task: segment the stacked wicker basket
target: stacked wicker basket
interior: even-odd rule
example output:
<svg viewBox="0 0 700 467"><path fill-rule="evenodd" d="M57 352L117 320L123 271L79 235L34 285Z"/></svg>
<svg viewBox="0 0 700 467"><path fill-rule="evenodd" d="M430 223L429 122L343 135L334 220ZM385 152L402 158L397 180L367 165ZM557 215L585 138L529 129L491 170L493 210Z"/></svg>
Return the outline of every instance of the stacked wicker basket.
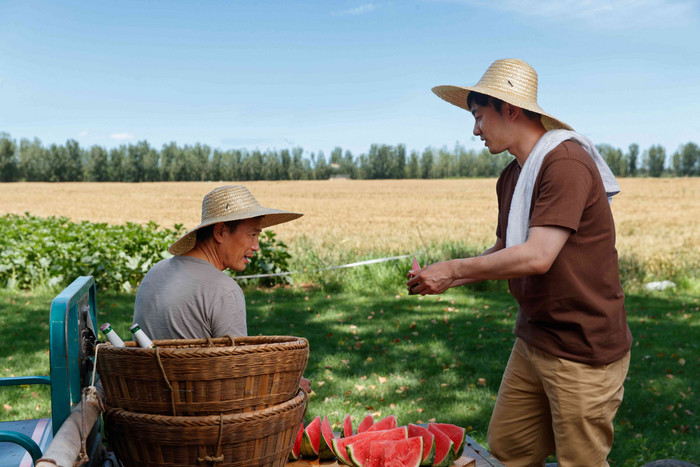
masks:
<svg viewBox="0 0 700 467"><path fill-rule="evenodd" d="M289 336L258 336L250 337L191 340L156 340L154 349L135 348L135 342L128 342L124 348L99 346L97 364L108 407L104 417L108 438L124 466L217 466L284 466L305 412L308 401L306 394L299 389L299 383L307 363L309 350L306 339Z"/></svg>

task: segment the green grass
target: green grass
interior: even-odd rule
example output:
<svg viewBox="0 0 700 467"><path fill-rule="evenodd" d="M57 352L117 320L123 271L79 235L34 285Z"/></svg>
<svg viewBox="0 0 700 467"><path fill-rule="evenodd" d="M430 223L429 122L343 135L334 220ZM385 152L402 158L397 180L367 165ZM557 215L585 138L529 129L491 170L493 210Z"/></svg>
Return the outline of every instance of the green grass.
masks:
<svg viewBox="0 0 700 467"><path fill-rule="evenodd" d="M247 291L249 334L289 334L307 337L312 348L306 374L312 381L313 392L306 419L326 414L337 429L345 414L351 413L356 424L367 411L379 416L395 414L401 424L436 420L468 427L470 436L485 445L485 435L502 373L513 341L512 331L517 307L511 296L500 290L477 291L465 289L434 297L408 296L394 285L390 294L371 288L363 293L343 291L334 293L318 289L286 288ZM684 293L660 292L627 295L629 322L635 339L624 401L616 419L616 438L610 457L611 465L637 466L655 459L672 458L698 462L700 455L700 355L700 305L697 296ZM0 376L48 374L48 311L53 292L0 291ZM1 388L0 421L49 416L49 389L38 385L16 388ZM133 308L133 294L107 294L98 292L98 322L110 321L117 332L127 337Z"/></svg>

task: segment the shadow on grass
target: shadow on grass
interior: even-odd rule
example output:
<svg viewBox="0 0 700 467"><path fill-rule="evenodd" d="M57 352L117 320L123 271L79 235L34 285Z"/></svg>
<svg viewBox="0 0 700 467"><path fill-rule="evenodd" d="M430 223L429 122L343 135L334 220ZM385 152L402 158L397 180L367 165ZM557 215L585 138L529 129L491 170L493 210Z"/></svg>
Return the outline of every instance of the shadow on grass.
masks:
<svg viewBox="0 0 700 467"><path fill-rule="evenodd" d="M394 413L402 424L438 421L469 427L471 436L482 444L500 381L514 337L512 333L517 307L510 295L499 291L482 292L466 289L431 298L374 292L329 294L316 290L283 289L246 291L249 334L281 334L302 336L309 339L311 351L306 374L312 381L313 392L306 419L325 414L337 426L348 412L356 425L367 411L379 417ZM700 305L697 297L672 293L630 294L627 299L628 320L635 338L624 400L615 422L616 437L610 457L611 465L637 466L656 459L671 458L697 462L700 458L700 401L698 385L700 378ZM48 316L51 294L0 291L0 369L2 376L48 373ZM0 420L43 417L50 403L45 395L29 388L3 389L2 396L11 409L0 410ZM119 334L128 337L133 311L134 294L105 294L98 291L98 322L110 322Z"/></svg>

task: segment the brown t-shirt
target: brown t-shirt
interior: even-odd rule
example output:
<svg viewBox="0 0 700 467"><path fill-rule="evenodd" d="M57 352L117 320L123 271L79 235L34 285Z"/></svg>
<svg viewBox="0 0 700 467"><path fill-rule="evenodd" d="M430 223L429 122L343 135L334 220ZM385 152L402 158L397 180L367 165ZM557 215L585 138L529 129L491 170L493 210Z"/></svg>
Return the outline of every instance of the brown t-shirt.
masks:
<svg viewBox="0 0 700 467"><path fill-rule="evenodd" d="M531 345L555 356L592 365L600 365L610 363L620 358L631 348L632 338L626 319L624 296L619 278L614 222L601 177L591 156L576 142L566 141L551 151L544 160L533 190L529 226L557 226L570 229L572 233L547 273L509 280L509 290L520 306L515 329L516 335ZM505 240L511 200L521 170L516 159L504 169L497 183L499 210L497 236Z"/></svg>

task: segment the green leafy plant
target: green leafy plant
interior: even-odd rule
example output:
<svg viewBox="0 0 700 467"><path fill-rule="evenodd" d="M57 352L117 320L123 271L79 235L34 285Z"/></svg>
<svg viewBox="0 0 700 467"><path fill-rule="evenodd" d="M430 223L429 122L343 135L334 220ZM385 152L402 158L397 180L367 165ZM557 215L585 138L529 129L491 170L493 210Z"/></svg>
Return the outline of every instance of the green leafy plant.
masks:
<svg viewBox="0 0 700 467"><path fill-rule="evenodd" d="M52 289L64 287L80 275L93 275L101 290L118 291L131 291L137 288L146 272L157 262L170 256L167 250L170 244L185 232L182 225L175 225L173 229L161 228L153 222L143 225L132 223L121 225L111 225L84 221L76 223L65 217L40 218L27 214L23 215L8 214L0 218L0 287L23 289L47 288ZM289 255L285 244L276 240L274 232L264 231L260 241L260 251L246 270L246 274L260 274L287 271ZM266 286L285 281L287 277L268 277L260 282Z"/></svg>

